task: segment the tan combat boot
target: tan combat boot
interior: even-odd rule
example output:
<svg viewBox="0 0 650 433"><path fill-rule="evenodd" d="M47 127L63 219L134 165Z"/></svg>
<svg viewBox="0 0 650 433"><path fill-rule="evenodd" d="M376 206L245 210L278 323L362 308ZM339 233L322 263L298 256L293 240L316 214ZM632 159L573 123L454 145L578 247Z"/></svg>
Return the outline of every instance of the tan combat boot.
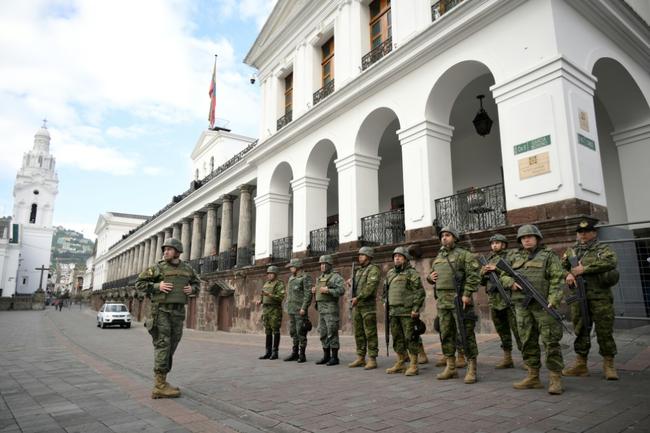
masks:
<svg viewBox="0 0 650 433"><path fill-rule="evenodd" d="M503 359L498 363L495 366L496 369L501 369L512 368L514 367L514 363L512 357L512 352L509 350L504 350L503 355Z"/></svg>
<svg viewBox="0 0 650 433"><path fill-rule="evenodd" d="M477 382L477 361L475 358L469 360L468 368L464 379L464 383L467 384L472 384Z"/></svg>
<svg viewBox="0 0 650 433"><path fill-rule="evenodd" d="M427 364L429 361L423 345L422 342L419 347L419 351L417 356L418 360L418 364Z"/></svg>
<svg viewBox="0 0 650 433"><path fill-rule="evenodd" d="M552 395L559 395L563 393L563 390L561 382L561 378L562 374L560 371L556 372L551 371L549 381L548 393Z"/></svg>
<svg viewBox="0 0 650 433"><path fill-rule="evenodd" d="M457 356L456 359L456 367L459 368L465 368L466 366L466 360L464 352L460 351L459 351Z"/></svg>
<svg viewBox="0 0 650 433"><path fill-rule="evenodd" d="M544 387L540 380L539 375L539 369L528 367L528 373L527 377L522 380L523 381L513 383L513 389L540 389Z"/></svg>
<svg viewBox="0 0 650 433"><path fill-rule="evenodd" d="M166 374L160 373L155 373L155 384L151 396L152 399L165 398L175 398L180 396L180 391L170 388L166 382Z"/></svg>
<svg viewBox="0 0 650 433"><path fill-rule="evenodd" d="M446 359L447 358L443 355L441 355L438 359L435 364L435 367L445 367L447 362Z"/></svg>
<svg viewBox="0 0 650 433"><path fill-rule="evenodd" d="M589 376L589 372L587 364L587 358L580 355L577 355L574 365L568 368L566 368L561 372L565 376L573 376L584 377Z"/></svg>
<svg viewBox="0 0 650 433"><path fill-rule="evenodd" d="M370 370L375 369L377 368L376 357L370 356L367 362L365 363L364 370Z"/></svg>
<svg viewBox="0 0 650 433"><path fill-rule="evenodd" d="M418 355L409 353L409 357L410 363L408 369L404 372L405 376L414 376L419 374L418 365Z"/></svg>
<svg viewBox="0 0 650 433"><path fill-rule="evenodd" d="M357 358L352 362L348 364L349 369L350 368L354 368L358 367L363 366L366 364L365 356L363 356L357 355Z"/></svg>
<svg viewBox="0 0 650 433"><path fill-rule="evenodd" d="M456 368L456 358L454 356L446 358L446 366L444 371L436 376L438 380L445 380L459 377Z"/></svg>
<svg viewBox="0 0 650 433"><path fill-rule="evenodd" d="M618 374L616 369L614 365L614 357L604 357L603 364L603 369L606 380L619 380Z"/></svg>
<svg viewBox="0 0 650 433"><path fill-rule="evenodd" d="M406 356L403 354L398 353L397 355L397 359L394 365L386 370L386 373L389 374L403 373L405 370L404 361L405 363Z"/></svg>

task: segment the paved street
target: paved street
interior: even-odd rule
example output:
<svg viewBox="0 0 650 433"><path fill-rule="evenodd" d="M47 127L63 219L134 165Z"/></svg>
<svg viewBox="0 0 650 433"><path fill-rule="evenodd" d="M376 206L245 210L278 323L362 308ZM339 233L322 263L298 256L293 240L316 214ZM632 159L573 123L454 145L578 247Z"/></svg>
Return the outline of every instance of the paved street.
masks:
<svg viewBox="0 0 650 433"><path fill-rule="evenodd" d="M130 329L96 329L93 310L73 308L61 311L0 312L0 432L301 432L511 432L589 432L650 431L650 326L617 334L620 382L603 381L600 356L594 355L591 360L592 377L564 379L565 395L549 396L545 390L515 391L510 384L525 374L520 368L500 372L491 367L501 351L494 335L480 336L479 384L463 385L462 379L442 382L433 378L438 369L429 364L421 367L420 377L388 376L382 371L394 360L386 358L383 346L378 371L314 365L320 353L317 337L310 336L307 364L256 360L262 352L263 336L186 331L175 360L175 367L168 379L181 388L184 397L172 400L150 400L152 348L148 334L138 322ZM347 363L354 358L352 338L343 337L342 362ZM440 353L436 335L426 335L425 344L430 357ZM565 362L574 360L565 336ZM281 357L288 353L290 339L284 338Z"/></svg>

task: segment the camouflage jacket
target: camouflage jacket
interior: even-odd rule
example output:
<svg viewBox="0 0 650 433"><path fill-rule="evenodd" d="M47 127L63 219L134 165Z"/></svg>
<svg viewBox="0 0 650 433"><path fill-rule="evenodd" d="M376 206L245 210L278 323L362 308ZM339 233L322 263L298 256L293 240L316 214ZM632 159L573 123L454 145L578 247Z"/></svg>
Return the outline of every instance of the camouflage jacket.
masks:
<svg viewBox="0 0 650 433"><path fill-rule="evenodd" d="M283 301L285 296L285 288L284 283L280 280L276 278L275 280L265 282L262 288L262 290L268 293L267 295L262 295L262 303L264 307L281 307Z"/></svg>
<svg viewBox="0 0 650 433"><path fill-rule="evenodd" d="M431 262L429 275L427 275L427 281L434 284L430 277L430 272L436 272L438 276L435 288L438 308L449 309L454 308L454 301L456 294L455 276L461 282L462 296L471 297L473 293L477 291L480 283L480 276L479 274L480 266L477 260L473 254L460 246L455 246L449 250L445 247L441 247L437 256ZM454 269L456 273L454 277Z"/></svg>
<svg viewBox="0 0 650 433"><path fill-rule="evenodd" d="M384 303L389 299L389 312L390 316L410 316L411 312L420 312L423 306L426 295L418 272L407 263L403 269L391 268L387 273L384 290L382 297Z"/></svg>
<svg viewBox="0 0 650 433"><path fill-rule="evenodd" d="M339 297L343 295L345 291L345 284L343 279L340 274L334 271L321 274L316 282L316 294L317 308L320 314L338 314L339 310ZM329 291L326 295L319 292L319 287L327 287Z"/></svg>
<svg viewBox="0 0 650 433"><path fill-rule="evenodd" d="M366 307L371 308L376 308L376 299L377 289L381 276L381 270L376 264L369 264L355 270L354 280L356 287L357 307L360 308Z"/></svg>
<svg viewBox="0 0 650 433"><path fill-rule="evenodd" d="M488 295L488 303L491 309L502 310L507 308L507 304L498 291L490 281L488 274L484 273L482 267L480 271L481 281L481 285L486 287L486 291ZM491 252L486 258L489 264L496 264L500 258L506 259L508 252L506 249L498 252ZM503 286L507 294L511 295L511 288ZM494 271L498 279L500 277L501 273L498 269Z"/></svg>
<svg viewBox="0 0 650 433"><path fill-rule="evenodd" d="M179 303L183 304L187 303L187 295L183 292L183 288L189 284L192 288L192 292L190 296L195 296L199 293L200 279L192 267L185 262L181 261L175 264L162 260L140 273L135 284L136 289L140 292L150 297L153 303L169 304L170 303ZM174 284L172 291L168 293L164 293L160 291L160 283L164 281Z"/></svg>
<svg viewBox="0 0 650 433"><path fill-rule="evenodd" d="M296 276L290 276L287 285L287 312L290 314L298 314L301 309L307 311L312 300L312 295L311 290L312 284L312 280L309 274L308 274L303 271L299 271Z"/></svg>
<svg viewBox="0 0 650 433"><path fill-rule="evenodd" d="M569 257L576 256L585 269L582 275L586 283L586 290L588 299L596 299L609 298L611 291L611 287L618 281L617 260L616 254L608 245L601 243L596 239L586 244L577 243L572 247L567 249L561 260L563 268L566 269L565 278L571 268L569 261Z"/></svg>

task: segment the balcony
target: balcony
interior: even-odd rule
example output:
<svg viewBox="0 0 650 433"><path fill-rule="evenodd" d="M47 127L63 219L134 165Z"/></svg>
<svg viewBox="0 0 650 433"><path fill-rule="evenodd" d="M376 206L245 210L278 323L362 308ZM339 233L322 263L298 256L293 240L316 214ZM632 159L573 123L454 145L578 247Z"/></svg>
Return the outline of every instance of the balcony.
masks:
<svg viewBox="0 0 650 433"><path fill-rule="evenodd" d="M229 249L231 250L220 252L218 256L218 265L217 270L222 271L229 270L235 267L236 264L237 254L236 250L233 248Z"/></svg>
<svg viewBox="0 0 650 433"><path fill-rule="evenodd" d="M388 54L392 51L392 38L389 38L373 49L368 53L362 57L362 71L364 71L372 65Z"/></svg>
<svg viewBox="0 0 650 433"><path fill-rule="evenodd" d="M450 225L461 232L478 231L507 225L506 217L505 196L503 183L483 187L470 189L457 194L435 200L436 218L437 224L442 227Z"/></svg>
<svg viewBox="0 0 650 433"><path fill-rule="evenodd" d="M385 245L401 243L405 241L405 226L404 209L397 209L361 218L361 239L365 245Z"/></svg>
<svg viewBox="0 0 650 433"><path fill-rule="evenodd" d="M320 89L313 94L313 104L314 106L331 94L333 93L335 89L334 80L330 80Z"/></svg>
<svg viewBox="0 0 650 433"><path fill-rule="evenodd" d="M287 111L285 115L278 119L277 122L276 127L278 131L286 125L292 121L292 111L290 110L288 111Z"/></svg>
<svg viewBox="0 0 650 433"><path fill-rule="evenodd" d="M456 6L464 0L440 0L432 5L431 9L432 21L433 23Z"/></svg>
<svg viewBox="0 0 650 433"><path fill-rule="evenodd" d="M310 232L310 241L309 250L311 256L317 256L334 253L338 249L339 243L338 239L339 231L338 223L327 227L314 230Z"/></svg>
<svg viewBox="0 0 650 433"><path fill-rule="evenodd" d="M281 261L289 261L291 258L292 252L293 236L277 239L272 241L272 259L274 262Z"/></svg>

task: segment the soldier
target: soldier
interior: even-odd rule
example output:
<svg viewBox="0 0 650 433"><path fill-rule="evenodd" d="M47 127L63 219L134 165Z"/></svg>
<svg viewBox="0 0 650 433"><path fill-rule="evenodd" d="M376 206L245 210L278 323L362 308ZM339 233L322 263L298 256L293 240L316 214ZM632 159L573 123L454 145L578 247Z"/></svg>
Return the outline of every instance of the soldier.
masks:
<svg viewBox="0 0 650 433"><path fill-rule="evenodd" d="M196 296L199 292L200 279L190 265L180 260L180 255L183 251L182 243L178 239L170 238L161 245L163 259L140 274L135 285L137 290L146 294L151 300L150 312L145 322L145 326L152 337L154 349L154 362L155 384L151 395L152 399L161 398L171 398L180 396L180 390L166 382L166 377L172 367L173 356L182 336L185 313L185 305L189 296Z"/></svg>
<svg viewBox="0 0 650 433"><path fill-rule="evenodd" d="M501 234L495 234L490 239L491 254L487 258L488 264L482 267L480 273L482 278L481 285L485 286L488 297L488 302L490 309L491 318L501 341L501 347L503 351L503 359L494 367L498 369L513 368L514 364L512 357L512 334L514 334L515 340L519 351L521 351L521 343L517 329L516 319L513 307L508 305L496 288L490 281L488 274L490 272L496 272L496 263L501 258L505 259L507 254L507 240L505 236ZM507 294L511 296L510 288L504 288Z"/></svg>
<svg viewBox="0 0 650 433"><path fill-rule="evenodd" d="M257 359L269 359L273 360L278 359L278 354L280 339L280 328L282 320L282 304L285 294L285 287L283 282L277 278L278 270L277 266L269 266L267 269L266 281L262 288L261 299L257 301L258 305L262 304L262 320L264 325L266 337L266 342L265 346L266 350L265 354Z"/></svg>
<svg viewBox="0 0 650 433"><path fill-rule="evenodd" d="M468 367L464 380L467 385L477 382L477 360L478 350L474 330L476 318L473 308L472 294L476 292L480 282L479 265L473 254L457 245L459 238L458 232L453 227L444 227L440 232L441 247L439 253L431 262L431 271L427 278L430 283L435 285L435 291L437 298L437 309L440 325L440 336L443 353L446 358L446 366L442 373L437 375L437 379L445 380L457 377L455 352L458 344L457 314L455 308L454 302L456 295L456 280L461 284L462 300L465 316L464 324L467 336L467 353Z"/></svg>
<svg viewBox="0 0 650 433"><path fill-rule="evenodd" d="M501 274L502 286L511 288L518 330L522 345L522 355L528 371L527 378L513 384L514 389L538 389L543 387L539 377L539 370L541 366L541 350L539 344L540 336L545 349L545 364L550 371L549 394L559 394L563 392L561 381L561 373L563 366L563 359L559 342L562 337L562 326L537 303L531 302L526 308L523 304L525 297L520 288L509 275ZM527 278L530 282L547 300L550 308L558 307L563 296L562 288L564 273L558 256L549 248L541 245L543 237L536 225L522 225L517 231L517 239L521 247L508 253L507 260L515 271Z"/></svg>
<svg viewBox="0 0 650 433"><path fill-rule="evenodd" d="M617 352L616 346L613 336L614 312L611 287L618 282L617 259L615 252L607 245L600 243L595 225L597 221L585 219L579 222L577 229L577 243L566 251L561 262L566 270L566 283L570 286L576 286L576 277L580 276L584 278L590 316L594 324L600 353L604 361L603 367L605 378L609 380L619 380L614 364L614 357ZM572 303L572 319L576 335L574 343L574 349L577 355L575 365L562 371L564 376L588 376L587 358L591 345L589 332L582 324L579 303ZM572 269L568 259L574 255L579 260L578 265Z"/></svg>
<svg viewBox="0 0 650 433"><path fill-rule="evenodd" d="M353 310L353 322L357 356L356 360L347 365L351 368L363 366L366 371L377 368L376 358L378 354L378 343L376 309L376 298L377 288L381 275L381 270L377 265L370 263L375 253L372 248L365 246L359 249L358 258L359 265L353 277L357 295L351 299ZM367 364L365 357L367 352L369 358Z"/></svg>
<svg viewBox="0 0 650 433"><path fill-rule="evenodd" d="M407 376L413 376L419 374L418 365L419 339L414 337L414 319L419 317L420 311L424 303L425 293L419 274L409 263L411 256L405 247L397 247L393 253L393 259L394 267L390 269L386 277L386 288L383 293L384 303L388 297L390 329L393 340L393 349L397 355L397 359L394 365L386 370L387 374L403 373ZM407 353L410 362L408 368L404 367L407 357Z"/></svg>
<svg viewBox="0 0 650 433"><path fill-rule="evenodd" d="M287 266L291 273L287 285L287 291L288 295L287 304L287 310L289 317L289 329L293 344L292 352L290 356L284 359L284 361L298 361L298 363L302 363L306 362L305 352L307 343L307 335L302 331L312 299L311 286L312 288L312 278L302 270L303 265L302 260L296 258L291 260Z"/></svg>
<svg viewBox="0 0 650 433"><path fill-rule="evenodd" d="M340 347L338 335L339 323L339 297L344 294L345 287L345 283L342 277L336 272L332 271L333 260L330 255L323 255L319 259L321 274L312 290L315 295L317 309L319 313L319 330L324 356L315 364L331 366L339 364L338 352Z"/></svg>

